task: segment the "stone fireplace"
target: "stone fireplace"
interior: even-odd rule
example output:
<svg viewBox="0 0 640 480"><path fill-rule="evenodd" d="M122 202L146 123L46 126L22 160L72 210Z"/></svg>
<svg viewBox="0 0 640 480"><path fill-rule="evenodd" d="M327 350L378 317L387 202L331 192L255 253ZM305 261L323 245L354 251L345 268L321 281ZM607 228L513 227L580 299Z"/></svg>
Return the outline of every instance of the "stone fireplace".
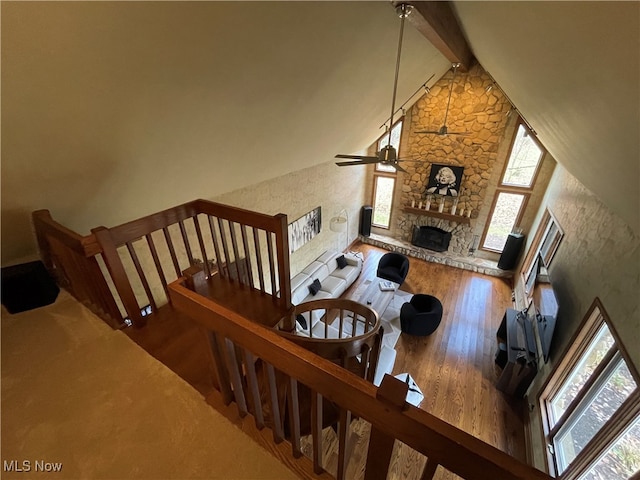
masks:
<svg viewBox="0 0 640 480"><path fill-rule="evenodd" d="M427 226L413 226L412 244L416 246L439 252L443 252L447 251L452 237L452 233L437 227Z"/></svg>

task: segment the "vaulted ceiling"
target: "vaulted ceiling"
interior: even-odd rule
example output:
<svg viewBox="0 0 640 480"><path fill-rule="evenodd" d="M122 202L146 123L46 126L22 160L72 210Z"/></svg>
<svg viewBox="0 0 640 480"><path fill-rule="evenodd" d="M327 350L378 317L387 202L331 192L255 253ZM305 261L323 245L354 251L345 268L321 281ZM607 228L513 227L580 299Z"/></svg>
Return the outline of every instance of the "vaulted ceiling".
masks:
<svg viewBox="0 0 640 480"><path fill-rule="evenodd" d="M30 242L29 211L50 207L61 221L83 233L94 226L97 211L103 224L114 225L196 197L206 198L334 159L335 153L357 153L373 143L389 115L399 26L395 11L389 2L2 2L2 246ZM505 91L556 159L638 232L640 228L639 171L639 2L453 2L453 10L474 55ZM451 62L416 29L406 26L397 100L403 102L433 74L432 84L450 68Z"/></svg>
<svg viewBox="0 0 640 480"><path fill-rule="evenodd" d="M640 5L638 1L625 2L482 2L454 2L454 9L475 56L497 82L535 130L540 140L561 165L593 192L636 231L640 231Z"/></svg>

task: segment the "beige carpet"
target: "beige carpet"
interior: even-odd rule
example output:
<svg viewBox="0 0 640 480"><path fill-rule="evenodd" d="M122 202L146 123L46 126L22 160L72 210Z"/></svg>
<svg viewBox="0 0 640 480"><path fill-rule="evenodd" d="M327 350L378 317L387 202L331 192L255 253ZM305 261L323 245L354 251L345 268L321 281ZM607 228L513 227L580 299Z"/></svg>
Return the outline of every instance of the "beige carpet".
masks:
<svg viewBox="0 0 640 480"><path fill-rule="evenodd" d="M297 479L294 474L208 405L195 390L163 365L151 357L121 332L113 331L63 290L54 305L10 316L3 307L1 322L1 352L2 478L115 479L178 479L197 478L220 479ZM36 462L62 463L62 471L57 473L36 472ZM28 473L16 471L16 465L23 469L30 468Z"/></svg>

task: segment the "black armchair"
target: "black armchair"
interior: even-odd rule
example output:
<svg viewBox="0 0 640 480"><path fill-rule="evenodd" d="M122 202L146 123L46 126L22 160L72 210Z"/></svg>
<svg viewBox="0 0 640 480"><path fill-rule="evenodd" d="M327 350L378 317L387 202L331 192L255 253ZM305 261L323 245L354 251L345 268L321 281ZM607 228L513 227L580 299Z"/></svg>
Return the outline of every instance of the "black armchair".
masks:
<svg viewBox="0 0 640 480"><path fill-rule="evenodd" d="M407 257L401 254L394 252L389 252L382 256L379 262L377 273L377 277L400 284L404 282L409 270L409 261Z"/></svg>
<svg viewBox="0 0 640 480"><path fill-rule="evenodd" d="M412 335L419 336L426 336L432 334L437 328L442 320L443 308L440 300L433 296L422 294L416 294L411 298L410 302L406 303L401 307L400 318L401 328L402 332Z"/></svg>

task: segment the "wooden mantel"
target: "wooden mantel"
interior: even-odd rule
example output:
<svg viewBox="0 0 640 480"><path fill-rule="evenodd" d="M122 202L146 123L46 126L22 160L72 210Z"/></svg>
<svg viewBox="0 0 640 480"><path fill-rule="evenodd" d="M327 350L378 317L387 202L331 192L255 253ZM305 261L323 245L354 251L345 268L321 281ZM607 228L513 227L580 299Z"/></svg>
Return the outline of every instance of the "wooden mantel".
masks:
<svg viewBox="0 0 640 480"><path fill-rule="evenodd" d="M470 225L470 221L471 219L465 216L455 215L448 213L440 212L436 210L428 210L415 208L415 207L406 206L402 208L404 212L415 214L415 215L428 216L442 219L455 222L457 223Z"/></svg>

